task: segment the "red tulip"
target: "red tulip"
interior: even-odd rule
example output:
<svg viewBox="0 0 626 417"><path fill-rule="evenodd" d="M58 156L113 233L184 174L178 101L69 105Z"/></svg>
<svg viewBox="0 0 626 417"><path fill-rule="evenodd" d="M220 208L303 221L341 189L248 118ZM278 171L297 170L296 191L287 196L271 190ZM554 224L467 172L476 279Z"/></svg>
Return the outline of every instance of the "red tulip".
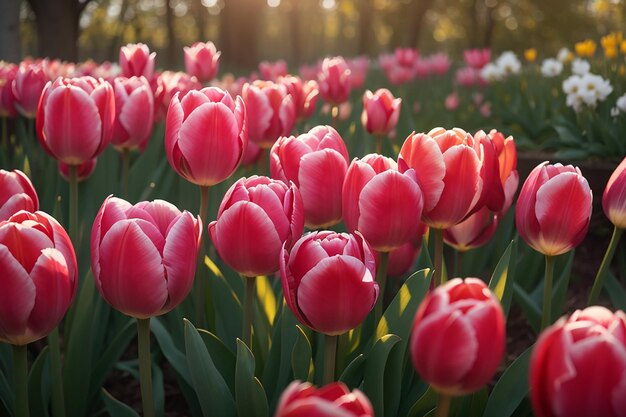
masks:
<svg viewBox="0 0 626 417"><path fill-rule="evenodd" d="M17 116L17 111L15 107L15 102L16 98L13 89L13 83L17 75L18 69L17 65L0 61L0 117L8 117L13 118Z"/></svg>
<svg viewBox="0 0 626 417"><path fill-rule="evenodd" d="M540 335L532 354L530 365L530 392L533 409L537 417L626 417L626 326L626 314L622 311L618 311L614 314L604 307L595 306L574 312L568 319L564 317L548 328Z"/></svg>
<svg viewBox="0 0 626 417"><path fill-rule="evenodd" d="M338 335L356 327L362 322L375 305L378 296L379 288L375 281L376 265L374 254L367 243L359 233L351 234L323 231L309 233L298 240L290 251L285 246L279 263L284 296L287 304L299 321L318 332L330 335Z"/></svg>
<svg viewBox="0 0 626 417"><path fill-rule="evenodd" d="M423 207L422 193L416 181L414 172L411 168L403 174L397 170L397 164L392 159L376 154L368 154L361 160L355 158L348 169L344 180L342 196L342 206L344 221L349 232L358 230L375 250L381 252L388 252L399 247L415 238L419 231L421 226L420 218Z"/></svg>
<svg viewBox="0 0 626 417"><path fill-rule="evenodd" d="M124 200L110 196L105 200L96 217L91 231L91 257L92 269L96 284L103 298L114 308L127 315L138 318L146 318L167 313L183 301L191 289L195 272L202 227L200 218L194 218L187 210L181 213L174 205L162 200L138 203L134 206Z"/></svg>
<svg viewBox="0 0 626 417"><path fill-rule="evenodd" d="M32 212L39 210L39 202L37 194L29 178L22 172L18 170L8 171L0 169L0 221L6 220L14 214L21 210Z"/></svg>
<svg viewBox="0 0 626 417"><path fill-rule="evenodd" d="M398 167L401 173L413 168L424 197L424 210L422 214L422 219L427 225L439 229L446 229L460 222L475 209L481 197L483 188L483 180L481 176L482 163L479 154L480 146L471 135L460 129L448 130L437 128L432 130L427 134L413 134L408 137L401 148L398 160Z"/></svg>
<svg viewBox="0 0 626 417"><path fill-rule="evenodd" d="M280 136L286 136L290 134L295 123L296 115L296 109L293 97L288 93L287 88L283 85L274 83L270 81L254 81L252 84L248 83L243 86L242 96L247 106L249 127L249 137L250 141L257 143L260 147L266 149L271 147Z"/></svg>
<svg viewBox="0 0 626 417"><path fill-rule="evenodd" d="M519 196L516 208L516 227L520 235L528 245L537 251L547 256L556 256L567 252L582 242L587 232L591 215L592 205L592 192L587 181L582 175L579 169L570 165L564 166L560 164L550 165L546 161L536 167L529 175L524 184Z"/></svg>
<svg viewBox="0 0 626 417"><path fill-rule="evenodd" d="M317 388L308 382L294 381L282 392L274 417L374 417L374 410L368 398L358 389L351 391L341 382L334 382L321 388Z"/></svg>
<svg viewBox="0 0 626 417"><path fill-rule="evenodd" d="M279 79L279 77L286 76L288 73L287 62L281 59L274 62L264 61L260 62L258 68L262 78L269 81L275 81Z"/></svg>
<svg viewBox="0 0 626 417"><path fill-rule="evenodd" d="M215 45L211 42L196 42L190 47L184 47L184 58L186 71L190 76L194 76L202 82L207 82L214 79L219 69L219 60L221 52L216 49Z"/></svg>
<svg viewBox="0 0 626 417"><path fill-rule="evenodd" d="M90 77L69 78L58 78L52 83L48 83L43 91L37 112L36 127L39 141L46 152L59 161L72 165L80 165L98 156L110 142L115 115L115 106L113 89L109 83L101 79L97 80Z"/></svg>
<svg viewBox="0 0 626 417"><path fill-rule="evenodd" d="M148 46L142 43L138 43L136 44L129 44L120 48L119 60L119 64L121 68L121 75L129 78L134 76L138 77L143 76L148 80L151 81L154 74L156 52L150 53Z"/></svg>
<svg viewBox="0 0 626 417"><path fill-rule="evenodd" d="M202 84L194 77L182 72L165 71L159 74L153 86L155 111L154 116L154 122L158 122L162 120L166 117L170 102L174 95L178 92L183 96L192 90L198 90L202 89Z"/></svg>
<svg viewBox="0 0 626 417"><path fill-rule="evenodd" d="M0 289L0 341L16 345L24 345L44 337L58 325L74 298L77 287L77 265L75 253L68 235L59 223L52 216L39 211L32 213L21 211L0 223Z"/></svg>
<svg viewBox="0 0 626 417"><path fill-rule="evenodd" d="M247 126L246 107L240 96L235 100L226 92L213 86L199 91L192 90L181 96L179 92L173 97L168 110L165 135L165 148L168 161L174 170L188 181L201 186L212 186L228 178L240 164L247 144Z"/></svg>
<svg viewBox="0 0 626 417"><path fill-rule="evenodd" d="M76 178L77 182L82 182L89 178L93 173L96 167L97 161L97 157L90 160L77 166L76 165L77 170L76 172L77 176ZM58 164L58 169L59 173L63 179L69 182L70 180L70 167L69 165L59 161Z"/></svg>
<svg viewBox="0 0 626 417"><path fill-rule="evenodd" d="M341 200L343 182L349 162L347 149L340 135L331 126L317 126L308 132L297 137L281 137L273 146L270 153L270 170L272 178L281 180L287 183L291 180L298 188L303 198L305 217L305 225L310 228L317 228L328 227L338 223L342 216Z"/></svg>
<svg viewBox="0 0 626 417"><path fill-rule="evenodd" d="M18 112L27 118L32 119L36 117L38 109L38 104L43 91L50 79L47 70L48 60L33 62L22 62L13 82L13 93L15 97L14 105Z"/></svg>
<svg viewBox="0 0 626 417"><path fill-rule="evenodd" d="M266 177L253 176L249 178L242 178L233 184L224 197L219 208L216 221L211 222L208 229L212 240L221 257L232 269L245 276L252 277L273 274L279 270L279 260L282 247L290 248L294 241L302 235L304 226L303 206L300 194L295 185L288 186L281 181L276 181Z"/></svg>
<svg viewBox="0 0 626 417"><path fill-rule="evenodd" d="M361 120L363 126L370 134L379 135L387 135L395 128L400 114L402 98L394 98L393 94L388 89L378 89L374 94L369 89L364 93L363 100L363 110Z"/></svg>
<svg viewBox="0 0 626 417"><path fill-rule="evenodd" d="M490 62L491 58L491 50L487 48L483 49L469 49L464 51L464 59L467 65L471 68L476 69L480 69Z"/></svg>
<svg viewBox="0 0 626 417"><path fill-rule="evenodd" d="M145 148L153 128L153 112L145 109L153 109L154 105L154 100L151 88L145 77L134 77L130 78L118 77L114 80L115 108L116 114L111 143L118 151L139 149L142 152Z"/></svg>
<svg viewBox="0 0 626 417"><path fill-rule="evenodd" d="M464 395L477 390L492 378L503 357L505 342L505 321L501 306L484 282L476 278L456 278L433 290L422 302L415 318L410 343L410 347L413 363L421 378L430 384L439 392L454 396Z"/></svg>
<svg viewBox="0 0 626 417"><path fill-rule="evenodd" d="M326 101L335 106L346 102L349 98L352 89L351 72L343 57L325 58L318 74L318 82L321 97Z"/></svg>
<svg viewBox="0 0 626 417"><path fill-rule="evenodd" d="M279 78L279 83L285 85L289 94L291 95L295 103L297 118L303 120L310 118L315 110L319 93L317 81L311 80L304 82L297 76L285 76Z"/></svg>
<svg viewBox="0 0 626 417"><path fill-rule="evenodd" d="M416 236L410 241L399 247L389 252L387 271L387 274L392 277L399 277L410 271L410 270L418 256L422 247L422 240L427 228L423 223L420 223L420 229Z"/></svg>
<svg viewBox="0 0 626 417"><path fill-rule="evenodd" d="M626 157L615 170L609 179L603 194L602 203L603 209L606 216L615 226L622 229L626 228Z"/></svg>

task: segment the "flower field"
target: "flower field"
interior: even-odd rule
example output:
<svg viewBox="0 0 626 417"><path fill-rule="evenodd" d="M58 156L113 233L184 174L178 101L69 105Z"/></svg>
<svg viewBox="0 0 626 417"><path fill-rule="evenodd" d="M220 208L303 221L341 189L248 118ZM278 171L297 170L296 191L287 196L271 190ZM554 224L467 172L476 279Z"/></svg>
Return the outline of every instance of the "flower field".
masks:
<svg viewBox="0 0 626 417"><path fill-rule="evenodd" d="M626 416L626 253L619 244L626 220L626 41L619 32L564 47L552 58L533 48L521 52L469 49L457 56L401 48L375 57L330 57L293 69L284 60L260 62L253 74L231 74L220 70L221 53L212 42L198 42L183 49L185 72L163 69L148 44L121 46L118 62L72 62L28 58L19 63L0 62L0 115L2 119L0 169L0 417L183 416L295 417L302 416L430 416L517 417ZM599 188L578 165L591 161L607 172ZM523 172L520 163L528 153L549 159Z"/></svg>

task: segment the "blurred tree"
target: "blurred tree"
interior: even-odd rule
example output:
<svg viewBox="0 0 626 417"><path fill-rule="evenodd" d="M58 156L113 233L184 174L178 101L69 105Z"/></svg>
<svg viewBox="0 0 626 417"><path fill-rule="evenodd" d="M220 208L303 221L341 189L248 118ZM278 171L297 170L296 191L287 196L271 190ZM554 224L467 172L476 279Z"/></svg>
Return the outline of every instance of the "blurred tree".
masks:
<svg viewBox="0 0 626 417"><path fill-rule="evenodd" d="M374 9L373 6L373 0L358 0L359 14L358 54L361 55L367 55L372 52L372 43L375 41L372 35L372 26Z"/></svg>
<svg viewBox="0 0 626 417"><path fill-rule="evenodd" d="M264 7L267 7L266 0L229 0L225 2L220 14L220 47L223 53L223 59L234 67L240 69L244 68L248 69L256 67L259 60L257 39Z"/></svg>
<svg viewBox="0 0 626 417"><path fill-rule="evenodd" d="M20 0L2 0L0 3L0 40L0 60L5 60L11 62L18 62L21 58L20 27Z"/></svg>

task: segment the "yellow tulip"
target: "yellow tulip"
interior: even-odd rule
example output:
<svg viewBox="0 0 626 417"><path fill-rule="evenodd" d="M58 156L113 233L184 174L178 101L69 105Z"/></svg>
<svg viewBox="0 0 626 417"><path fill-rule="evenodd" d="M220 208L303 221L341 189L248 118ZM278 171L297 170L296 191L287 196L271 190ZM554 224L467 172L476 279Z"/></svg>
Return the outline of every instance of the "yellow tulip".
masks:
<svg viewBox="0 0 626 417"><path fill-rule="evenodd" d="M606 58L612 59L617 57L617 48L613 47L609 48L605 48L604 50L604 54Z"/></svg>
<svg viewBox="0 0 626 417"><path fill-rule="evenodd" d="M575 44L575 50L577 55L583 57L591 57L595 54L596 48L596 44L592 39L587 39L587 40L579 42Z"/></svg>
<svg viewBox="0 0 626 417"><path fill-rule="evenodd" d="M527 62L533 62L536 60L537 54L537 50L534 48L529 48L524 51L524 56Z"/></svg>

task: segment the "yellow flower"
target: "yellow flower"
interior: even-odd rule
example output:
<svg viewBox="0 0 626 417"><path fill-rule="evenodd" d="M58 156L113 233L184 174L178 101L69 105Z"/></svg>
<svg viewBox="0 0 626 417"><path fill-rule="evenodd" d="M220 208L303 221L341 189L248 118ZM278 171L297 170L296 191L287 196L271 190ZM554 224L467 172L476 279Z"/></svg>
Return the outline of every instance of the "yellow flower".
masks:
<svg viewBox="0 0 626 417"><path fill-rule="evenodd" d="M625 40L620 43L620 52L625 55L626 55L626 40Z"/></svg>
<svg viewBox="0 0 626 417"><path fill-rule="evenodd" d="M617 48L613 47L611 48L605 48L604 50L604 54L606 58L612 59L617 57Z"/></svg>
<svg viewBox="0 0 626 417"><path fill-rule="evenodd" d="M621 64L619 68L619 75L623 76L626 75L626 66L623 64Z"/></svg>
<svg viewBox="0 0 626 417"><path fill-rule="evenodd" d="M592 39L587 39L587 40L579 42L575 44L575 50L577 55L581 57L591 57L595 54L596 48L596 44Z"/></svg>
<svg viewBox="0 0 626 417"><path fill-rule="evenodd" d="M537 54L537 50L534 48L529 48L524 51L524 55L525 59L529 62L533 62L536 60Z"/></svg>

